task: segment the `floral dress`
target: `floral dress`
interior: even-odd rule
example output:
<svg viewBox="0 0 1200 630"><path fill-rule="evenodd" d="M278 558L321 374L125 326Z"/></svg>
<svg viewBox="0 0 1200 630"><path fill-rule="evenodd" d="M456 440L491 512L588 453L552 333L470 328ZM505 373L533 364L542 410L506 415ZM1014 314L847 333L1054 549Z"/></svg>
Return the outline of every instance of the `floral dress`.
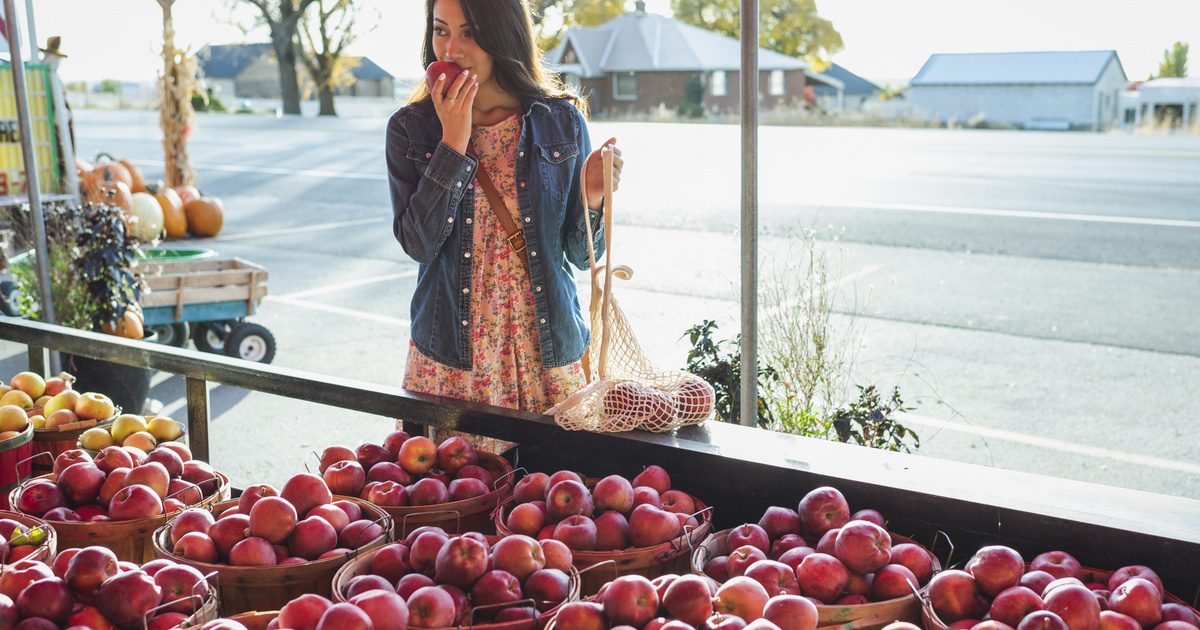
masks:
<svg viewBox="0 0 1200 630"><path fill-rule="evenodd" d="M541 413L586 385L581 362L557 368L544 368L541 361L535 305L528 273L508 244L505 231L485 194L476 181L471 282L472 370L460 370L435 361L410 344L403 387L409 390L509 408ZM473 127L472 146L507 206L504 210L519 224L515 167L522 121L518 113L494 125ZM505 446L500 441L467 435L477 447L495 452ZM437 439L447 437L451 432L438 432Z"/></svg>

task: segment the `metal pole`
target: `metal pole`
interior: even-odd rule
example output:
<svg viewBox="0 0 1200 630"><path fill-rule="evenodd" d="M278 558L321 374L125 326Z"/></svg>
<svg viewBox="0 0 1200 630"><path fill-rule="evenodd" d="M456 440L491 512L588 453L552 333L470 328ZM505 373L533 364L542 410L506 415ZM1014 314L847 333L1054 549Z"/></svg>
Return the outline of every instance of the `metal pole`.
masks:
<svg viewBox="0 0 1200 630"><path fill-rule="evenodd" d="M757 321L758 251L757 231L758 217L757 160L758 94L759 90L758 69L758 25L759 9L758 0L741 0L741 161L742 167L741 190L741 293L742 299L741 322L741 359L740 424L747 426L757 426L758 406L757 374L758 370L757 349L758 328Z"/></svg>
<svg viewBox="0 0 1200 630"><path fill-rule="evenodd" d="M44 322L56 324L49 277L49 258L42 207L36 157L32 143L32 126L27 97L24 67L20 42L19 24L16 16L14 0L3 0L5 15L14 18L6 20L16 104L18 116L26 186L28 192L33 228L40 301ZM51 353L50 370L57 373L57 353Z"/></svg>
<svg viewBox="0 0 1200 630"><path fill-rule="evenodd" d="M33 0L26 0L26 15L28 26L30 50L30 61L37 64L40 60L36 27L34 16Z"/></svg>

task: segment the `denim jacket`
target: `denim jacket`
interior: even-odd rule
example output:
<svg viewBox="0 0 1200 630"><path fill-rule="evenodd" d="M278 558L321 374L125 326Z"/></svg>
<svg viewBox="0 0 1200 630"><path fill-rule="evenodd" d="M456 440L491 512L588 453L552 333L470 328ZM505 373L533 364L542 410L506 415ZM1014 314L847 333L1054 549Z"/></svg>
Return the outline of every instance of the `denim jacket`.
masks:
<svg viewBox="0 0 1200 630"><path fill-rule="evenodd" d="M411 340L422 353L444 364L463 370L472 369L471 290L476 160L441 143L442 127L430 101L421 102L397 110L387 122L386 159L394 217L393 232L406 253L420 264L416 289L411 304ZM580 112L567 101L549 100L527 104L523 116L516 163L517 200L532 284L542 362L545 368L565 366L580 359L588 343L589 331L579 305L571 265L585 270L589 267L580 170L591 149L587 126ZM600 212L591 212L597 256L604 248Z"/></svg>

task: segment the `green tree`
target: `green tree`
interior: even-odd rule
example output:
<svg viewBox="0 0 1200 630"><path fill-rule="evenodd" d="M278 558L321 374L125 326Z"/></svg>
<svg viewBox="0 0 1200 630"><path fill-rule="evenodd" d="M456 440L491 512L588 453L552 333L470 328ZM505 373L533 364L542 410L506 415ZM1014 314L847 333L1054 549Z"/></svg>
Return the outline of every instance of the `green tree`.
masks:
<svg viewBox="0 0 1200 630"><path fill-rule="evenodd" d="M601 24L626 12L625 0L530 0L530 6L536 32L542 50L550 50L559 43L568 28L594 26Z"/></svg>
<svg viewBox="0 0 1200 630"><path fill-rule="evenodd" d="M361 62L361 58L345 55L346 47L357 38L357 21L361 7L351 0L317 0L311 10L302 17L297 29L297 47L300 59L308 72L310 81L305 83L306 97L312 88L318 92L319 116L336 116L334 93L337 88L353 85L356 80L352 72ZM377 19L370 21L378 24Z"/></svg>
<svg viewBox="0 0 1200 630"><path fill-rule="evenodd" d="M842 38L831 22L818 14L814 0L762 0L760 7L759 46L787 55L805 59L811 63L822 63L844 46ZM678 20L735 38L740 37L740 0L671 0L673 15Z"/></svg>
<svg viewBox="0 0 1200 630"><path fill-rule="evenodd" d="M95 91L102 93L120 94L122 90L120 82L116 80L109 79L105 79L100 81Z"/></svg>
<svg viewBox="0 0 1200 630"><path fill-rule="evenodd" d="M300 93L298 76L296 71L297 51L296 37L300 19L314 0L229 0L233 5L244 3L251 5L258 10L257 23L268 26L272 47L276 56L281 89L282 110L284 114L300 115Z"/></svg>
<svg viewBox="0 0 1200 630"><path fill-rule="evenodd" d="M1186 77L1188 73L1187 70L1187 60L1189 49L1189 45L1185 43L1176 41L1172 47L1164 51L1163 59L1160 64L1156 77Z"/></svg>

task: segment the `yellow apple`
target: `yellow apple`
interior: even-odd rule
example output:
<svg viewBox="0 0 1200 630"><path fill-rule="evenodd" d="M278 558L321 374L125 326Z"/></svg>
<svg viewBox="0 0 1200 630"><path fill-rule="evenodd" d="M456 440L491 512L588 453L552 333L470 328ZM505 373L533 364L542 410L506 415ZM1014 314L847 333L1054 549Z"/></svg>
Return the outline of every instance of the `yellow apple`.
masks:
<svg viewBox="0 0 1200 630"><path fill-rule="evenodd" d="M155 417L150 419L147 425L147 431L157 440L161 442L175 440L183 435L183 429L180 423L168 417Z"/></svg>
<svg viewBox="0 0 1200 630"><path fill-rule="evenodd" d="M80 445L85 449L97 451L115 444L112 436L107 429L97 427L93 427L84 432L79 439Z"/></svg>
<svg viewBox="0 0 1200 630"><path fill-rule="evenodd" d="M0 442L19 436L21 432L15 431L5 431L0 433Z"/></svg>
<svg viewBox="0 0 1200 630"><path fill-rule="evenodd" d="M0 405L15 405L25 409L30 409L33 405L33 399L26 393L20 390L13 389L0 397Z"/></svg>
<svg viewBox="0 0 1200 630"><path fill-rule="evenodd" d="M34 407L39 408L43 407L54 397L50 396L44 395L38 398L34 402Z"/></svg>
<svg viewBox="0 0 1200 630"><path fill-rule="evenodd" d="M34 415L29 418L30 422L33 426L34 429L41 429L45 428L46 423L47 419L42 415Z"/></svg>
<svg viewBox="0 0 1200 630"><path fill-rule="evenodd" d="M102 420L111 417L115 412L115 406L111 400L105 395L93 392L88 392L81 395L74 407L74 411L79 418L84 419L91 419ZM64 391L61 395L67 394Z"/></svg>
<svg viewBox="0 0 1200 630"><path fill-rule="evenodd" d="M7 404L0 406L0 431L21 431L28 425L29 419L24 409L18 406Z"/></svg>
<svg viewBox="0 0 1200 630"><path fill-rule="evenodd" d="M55 412L46 418L44 424L44 428L49 429L55 429L78 421L79 419L73 411L65 409Z"/></svg>
<svg viewBox="0 0 1200 630"><path fill-rule="evenodd" d="M14 389L10 386L2 384L0 384L0 395L2 395Z"/></svg>
<svg viewBox="0 0 1200 630"><path fill-rule="evenodd" d="M127 437L135 433L146 431L147 427L145 419L141 416L133 414L123 414L117 417L110 429L112 436L116 443L124 444Z"/></svg>
<svg viewBox="0 0 1200 630"><path fill-rule="evenodd" d="M157 444L157 440L149 433L144 431L139 431L129 435L121 442L122 446L131 446L142 450L148 452L154 449Z"/></svg>
<svg viewBox="0 0 1200 630"><path fill-rule="evenodd" d="M27 371L19 373L12 378L10 385L15 389L23 391L33 399L41 397L45 391L45 381L41 375Z"/></svg>
<svg viewBox="0 0 1200 630"><path fill-rule="evenodd" d="M79 392L72 390L66 390L56 395L48 402L43 407L43 415L47 416L61 409L68 409L74 411L75 406L81 396Z"/></svg>

